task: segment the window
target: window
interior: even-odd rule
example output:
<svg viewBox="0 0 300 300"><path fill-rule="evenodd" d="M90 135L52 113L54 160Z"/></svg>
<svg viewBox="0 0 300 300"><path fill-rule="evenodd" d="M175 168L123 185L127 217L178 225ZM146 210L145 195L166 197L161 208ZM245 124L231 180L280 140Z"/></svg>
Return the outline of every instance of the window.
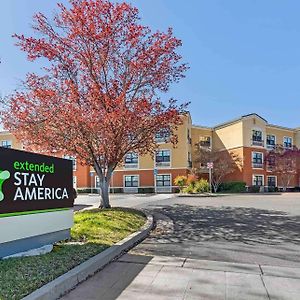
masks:
<svg viewBox="0 0 300 300"><path fill-rule="evenodd" d="M192 143L190 135L190 129L187 129L187 140L190 145Z"/></svg>
<svg viewBox="0 0 300 300"><path fill-rule="evenodd" d="M157 152L156 150L156 155L155 159L156 163L156 166L170 166L170 150L158 150Z"/></svg>
<svg viewBox="0 0 300 300"><path fill-rule="evenodd" d="M284 136L283 141L284 148L292 148L292 138L290 137L285 137Z"/></svg>
<svg viewBox="0 0 300 300"><path fill-rule="evenodd" d="M271 155L272 156L269 156L266 162L267 167L267 171L272 172L274 170L276 163L276 161L275 156Z"/></svg>
<svg viewBox="0 0 300 300"><path fill-rule="evenodd" d="M76 157L67 155L64 155L63 158L65 159L72 160L73 170L74 171L76 171L77 164L76 163Z"/></svg>
<svg viewBox="0 0 300 300"><path fill-rule="evenodd" d="M125 176L124 177L125 187L138 187L139 185L139 180L138 175L127 175Z"/></svg>
<svg viewBox="0 0 300 300"><path fill-rule="evenodd" d="M268 176L267 179L267 186L270 187L276 187L276 176Z"/></svg>
<svg viewBox="0 0 300 300"><path fill-rule="evenodd" d="M204 136L200 137L200 146L203 147L210 147L211 145L211 138L208 136Z"/></svg>
<svg viewBox="0 0 300 300"><path fill-rule="evenodd" d="M263 175L254 175L253 178L253 185L256 186L263 186Z"/></svg>
<svg viewBox="0 0 300 300"><path fill-rule="evenodd" d="M155 141L158 143L166 143L170 141L170 131L168 130L161 130L155 134Z"/></svg>
<svg viewBox="0 0 300 300"><path fill-rule="evenodd" d="M258 130L252 130L252 145L257 146L263 146L262 131Z"/></svg>
<svg viewBox="0 0 300 300"><path fill-rule="evenodd" d="M171 186L171 177L170 175L166 175L158 174L160 175L156 175L156 186L159 187L167 187Z"/></svg>
<svg viewBox="0 0 300 300"><path fill-rule="evenodd" d="M5 140L1 141L1 147L6 148L11 148L12 146L12 141L8 140Z"/></svg>
<svg viewBox="0 0 300 300"><path fill-rule="evenodd" d="M133 152L130 152L125 155L125 168L138 168L138 154Z"/></svg>
<svg viewBox="0 0 300 300"><path fill-rule="evenodd" d="M267 135L267 147L272 149L275 148L276 143L276 139L275 135Z"/></svg>
<svg viewBox="0 0 300 300"><path fill-rule="evenodd" d="M263 166L263 153L261 152L252 152L252 167L255 168L262 168Z"/></svg>

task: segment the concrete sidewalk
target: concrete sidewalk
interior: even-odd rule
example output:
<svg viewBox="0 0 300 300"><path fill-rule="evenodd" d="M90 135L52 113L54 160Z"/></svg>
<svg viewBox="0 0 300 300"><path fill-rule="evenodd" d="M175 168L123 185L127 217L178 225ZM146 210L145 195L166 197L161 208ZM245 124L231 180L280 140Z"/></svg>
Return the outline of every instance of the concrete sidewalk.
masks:
<svg viewBox="0 0 300 300"><path fill-rule="evenodd" d="M81 299L94 300L111 300L115 299L130 300L136 299L140 300L177 299L194 299L215 300L219 299L252 300L264 299L279 300L300 300L300 268L294 268L266 266L262 265L233 263L160 256L150 256L126 254L117 261L110 264L104 269L62 298L64 300L77 300Z"/></svg>

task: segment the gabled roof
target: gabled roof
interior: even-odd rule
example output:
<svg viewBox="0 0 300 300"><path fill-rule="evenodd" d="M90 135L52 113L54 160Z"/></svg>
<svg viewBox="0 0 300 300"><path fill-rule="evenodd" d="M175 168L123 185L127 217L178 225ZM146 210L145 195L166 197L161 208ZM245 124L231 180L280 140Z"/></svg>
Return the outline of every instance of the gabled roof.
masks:
<svg viewBox="0 0 300 300"><path fill-rule="evenodd" d="M241 117L235 119L222 123L219 124L214 127L214 129L218 129L235 123L241 121L241 120L246 118L253 117L259 118L263 121L267 123L268 123L266 119L265 119L259 115L255 113L251 113L251 114L242 115Z"/></svg>

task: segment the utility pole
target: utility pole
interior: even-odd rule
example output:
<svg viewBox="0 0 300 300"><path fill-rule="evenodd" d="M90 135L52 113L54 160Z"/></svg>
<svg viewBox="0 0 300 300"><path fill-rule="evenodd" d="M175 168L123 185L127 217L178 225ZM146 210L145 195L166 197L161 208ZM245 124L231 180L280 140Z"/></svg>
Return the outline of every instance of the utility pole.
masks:
<svg viewBox="0 0 300 300"><path fill-rule="evenodd" d="M213 162L209 162L207 163L207 167L209 170L209 181L210 189L210 193L212 193L212 176Z"/></svg>

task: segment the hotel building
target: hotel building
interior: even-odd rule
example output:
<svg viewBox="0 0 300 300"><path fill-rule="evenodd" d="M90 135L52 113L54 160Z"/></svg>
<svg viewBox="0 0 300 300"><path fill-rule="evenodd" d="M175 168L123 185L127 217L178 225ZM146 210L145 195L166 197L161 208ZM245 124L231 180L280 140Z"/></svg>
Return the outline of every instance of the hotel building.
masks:
<svg viewBox="0 0 300 300"><path fill-rule="evenodd" d="M175 147L169 141L169 135L157 133L156 138L158 146L156 153L140 156L134 153L128 153L124 159L123 164L114 171L110 185L113 192L142 193L155 191L159 193L171 192L175 190L173 182L177 175L188 175L197 166L195 160L196 144L200 143L202 147L219 151L235 152L240 157L242 164L236 171L226 177L224 181L244 181L247 186L269 186L280 187L280 176L269 171L264 161L268 151L274 148L277 143L287 148L295 146L300 147L300 128L291 128L270 124L264 118L254 113L211 127L193 125L189 114L182 117L182 123L177 130L178 142ZM98 188L98 178L92 168L78 164L75 158L65 157L73 160L74 174L73 180L75 188L87 191ZM22 145L9 132L4 131L0 133L0 146L9 148L22 149ZM295 174L293 179L290 183L290 188L300 186L299 174ZM207 178L207 171L204 167L200 170L203 177Z"/></svg>

